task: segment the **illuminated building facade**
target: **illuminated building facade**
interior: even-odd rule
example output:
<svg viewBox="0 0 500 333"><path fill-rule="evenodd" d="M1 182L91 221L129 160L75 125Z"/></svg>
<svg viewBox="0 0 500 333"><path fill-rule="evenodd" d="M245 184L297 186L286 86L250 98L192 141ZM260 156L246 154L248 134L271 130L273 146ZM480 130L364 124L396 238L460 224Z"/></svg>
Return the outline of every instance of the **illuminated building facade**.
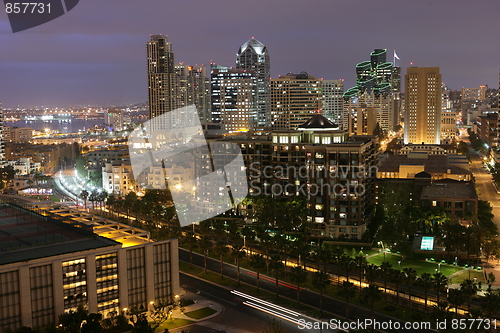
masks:
<svg viewBox="0 0 500 333"><path fill-rule="evenodd" d="M230 133L250 130L256 127L257 111L255 101L256 77L255 72L244 69L236 69L213 64L211 72L211 89L212 123L220 123L223 129Z"/></svg>
<svg viewBox="0 0 500 333"><path fill-rule="evenodd" d="M327 118L337 124L342 124L343 120L343 102L344 84L344 80L322 80L322 93L323 97L322 104L322 114Z"/></svg>
<svg viewBox="0 0 500 333"><path fill-rule="evenodd" d="M254 125L256 129L270 126L270 58L267 46L253 37L239 48L236 59L236 68L254 72L256 77L255 92L255 105L256 111Z"/></svg>
<svg viewBox="0 0 500 333"><path fill-rule="evenodd" d="M405 144L411 143L420 144L439 144L441 136L442 92L441 88L442 82L442 77L438 67L409 67L405 76L405 117L404 140Z"/></svg>
<svg viewBox="0 0 500 333"><path fill-rule="evenodd" d="M298 74L290 73L284 76L280 76L275 79L271 79L271 121L273 130L294 130L309 119L322 108L322 97L321 80L309 75L305 71Z"/></svg>
<svg viewBox="0 0 500 333"><path fill-rule="evenodd" d="M16 330L22 326L43 327L54 324L60 314L84 306L91 312L100 312L105 318L110 312L121 313L135 306L149 308L156 302L172 300L179 291L177 240L153 241L149 238L149 232L123 224L108 220L55 204L35 203L28 209L6 204L0 205L1 220L0 293L0 331L10 328Z"/></svg>
<svg viewBox="0 0 500 333"><path fill-rule="evenodd" d="M393 67L393 63L386 61L387 49L375 49L370 55L370 60L361 62L356 65L356 86L349 88L344 94L344 108L343 127L346 128L350 117L355 117L357 112L357 108L363 105L367 107L376 109L376 118L379 125L382 130L392 130L399 123L400 87L400 67Z"/></svg>

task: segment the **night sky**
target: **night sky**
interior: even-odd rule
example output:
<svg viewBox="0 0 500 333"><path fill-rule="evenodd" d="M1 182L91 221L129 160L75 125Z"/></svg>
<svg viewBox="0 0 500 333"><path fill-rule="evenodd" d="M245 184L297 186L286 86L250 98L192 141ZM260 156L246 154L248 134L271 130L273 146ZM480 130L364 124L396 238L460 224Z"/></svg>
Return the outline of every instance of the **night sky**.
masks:
<svg viewBox="0 0 500 333"><path fill-rule="evenodd" d="M146 45L150 34L167 34L175 52L175 61L193 65L213 62L234 67L236 53L240 45L253 36L268 46L271 58L271 76L275 77L288 73L305 71L312 75L328 79L346 79L346 89L354 84L356 63L369 59L370 52L376 48L388 48L388 61L392 61L392 50L396 50L401 60L397 63L406 69L412 61L416 66L440 66L444 82L453 90L485 84L497 88L500 62L500 1L496 0L398 0L311 0L305 1L287 0L81 0L79 4L65 15L43 25L18 33L12 34L5 12L0 11L0 99L5 107L92 105L108 106L145 102L147 98Z"/></svg>

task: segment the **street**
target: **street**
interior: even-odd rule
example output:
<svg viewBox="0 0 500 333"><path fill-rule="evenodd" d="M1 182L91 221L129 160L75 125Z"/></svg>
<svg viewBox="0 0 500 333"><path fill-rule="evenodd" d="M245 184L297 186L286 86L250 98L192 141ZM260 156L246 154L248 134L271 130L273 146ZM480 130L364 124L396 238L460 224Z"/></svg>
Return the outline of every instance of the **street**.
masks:
<svg viewBox="0 0 500 333"><path fill-rule="evenodd" d="M323 298L323 309L339 317L345 317L345 304L343 301L327 297ZM319 308L320 299L318 294L303 288L301 295L301 303L312 307ZM359 320L363 322L367 319L371 318L370 310L356 306L350 305L349 318L354 321ZM296 300L296 289L291 285L287 283L281 283L278 288L279 294L293 300ZM271 292L275 292L276 285L274 279L261 274L261 278L259 284L262 289ZM256 285L256 279L253 272L242 268L241 271L241 281L251 285ZM375 313L374 318L376 321L385 323L396 322L403 327L405 322L396 319L382 314ZM237 267L224 263L224 275L235 279L237 275ZM218 273L220 269L220 263L216 260L207 257L207 268L211 271ZM199 254L193 253L193 264L203 268L203 256ZM431 332L430 330L420 329L408 329L402 330L392 329L387 329L386 332ZM189 262L189 252L183 249L179 249L179 259L183 261ZM246 309L245 313L249 312ZM219 297L219 294L215 294Z"/></svg>

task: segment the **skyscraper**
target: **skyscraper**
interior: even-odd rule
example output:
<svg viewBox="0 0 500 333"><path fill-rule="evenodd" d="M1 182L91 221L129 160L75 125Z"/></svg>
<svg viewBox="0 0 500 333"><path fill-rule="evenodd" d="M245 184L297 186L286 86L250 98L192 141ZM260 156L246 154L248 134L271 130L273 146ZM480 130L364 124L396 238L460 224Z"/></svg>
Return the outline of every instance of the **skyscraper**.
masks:
<svg viewBox="0 0 500 333"><path fill-rule="evenodd" d="M195 104L201 122L211 122L210 107L210 80L207 75L205 66L190 66L183 63L175 64L175 72L177 77L176 98L177 108Z"/></svg>
<svg viewBox="0 0 500 333"><path fill-rule="evenodd" d="M256 99L256 120L253 125L257 128L261 128L266 126L270 126L270 57L266 46L253 37L239 48L236 59L236 68L248 70L255 72L256 78L256 89L255 93Z"/></svg>
<svg viewBox="0 0 500 333"><path fill-rule="evenodd" d="M176 102L176 76L174 66L174 55L171 44L168 40L167 36L159 35L151 35L150 40L147 44L147 64L148 86L149 110L149 118L153 119L168 112L173 110L177 107ZM151 130L154 131L161 128L167 130L172 128L171 122L174 121L171 117L160 117L163 123L160 124L159 121L151 121Z"/></svg>
<svg viewBox="0 0 500 333"><path fill-rule="evenodd" d="M343 104L344 80L322 80L322 93L323 95L322 114L330 120L339 125L342 124Z"/></svg>
<svg viewBox="0 0 500 333"><path fill-rule="evenodd" d="M387 49L375 49L370 55L370 60L361 62L356 65L356 86L348 89L344 94L344 106L343 127L346 128L349 117L354 117L357 113L356 109L362 106L370 108L372 107L376 109L376 118L381 129L386 130L392 130L398 122L400 78L400 67L394 67L392 63L386 61Z"/></svg>
<svg viewBox="0 0 500 333"><path fill-rule="evenodd" d="M271 80L271 114L272 128L278 130L285 130L296 129L321 109L322 101L321 80L309 75L304 71L299 74L290 73L284 76Z"/></svg>
<svg viewBox="0 0 500 333"><path fill-rule="evenodd" d="M221 124L223 129L228 131L229 133L241 131L248 131L255 127L254 122L256 118L255 97L254 93L256 88L256 77L255 72L243 69L236 69L213 64L211 71L211 91L212 113L212 122Z"/></svg>
<svg viewBox="0 0 500 333"><path fill-rule="evenodd" d="M442 78L439 67L409 67L405 76L405 126L404 130L405 134L404 139L405 144L411 143L418 144L440 144L440 134L442 103L442 89L441 91Z"/></svg>

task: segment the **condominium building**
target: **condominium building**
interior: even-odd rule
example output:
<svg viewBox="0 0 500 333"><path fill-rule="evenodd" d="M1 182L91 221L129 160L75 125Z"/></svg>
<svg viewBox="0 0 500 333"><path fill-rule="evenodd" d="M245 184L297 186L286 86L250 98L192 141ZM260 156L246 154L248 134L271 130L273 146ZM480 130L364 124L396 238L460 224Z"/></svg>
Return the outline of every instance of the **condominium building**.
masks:
<svg viewBox="0 0 500 333"><path fill-rule="evenodd" d="M309 119L322 108L322 94L321 83L322 79L317 79L313 76L308 75L305 71L298 74L290 73L284 76L280 76L275 79L271 79L271 124L273 130L294 130Z"/></svg>
<svg viewBox="0 0 500 333"><path fill-rule="evenodd" d="M405 128L404 143L410 143L439 144L441 137L442 92L441 90L442 78L438 67L409 67L405 76Z"/></svg>
<svg viewBox="0 0 500 333"><path fill-rule="evenodd" d="M5 142L25 143L31 141L33 137L33 128L25 127L21 128L17 127L4 127L3 132L3 137Z"/></svg>
<svg viewBox="0 0 500 333"><path fill-rule="evenodd" d="M156 302L173 300L175 295L179 293L178 249L176 239L155 242L150 239L149 232L123 224L81 212L58 204L36 202L24 208L7 204L0 204L0 301L0 332L9 329L16 330L22 326L33 327L45 327L56 324L58 316L79 306L85 306L89 312L100 312L105 318L110 312L121 313L131 308L142 306L147 310Z"/></svg>
<svg viewBox="0 0 500 333"><path fill-rule="evenodd" d="M153 121L149 123L152 131L160 129L169 129L173 127L172 123L177 120L170 117L159 117L160 115L164 115L177 108L176 101L176 76L174 66L174 54L172 50L172 45L168 41L168 37L161 35L151 35L150 39L147 43L147 67L148 87L149 109L149 118L152 119L158 118L158 121ZM160 119L162 123L159 123Z"/></svg>
<svg viewBox="0 0 500 333"><path fill-rule="evenodd" d="M192 66L181 63L175 65L176 78L178 83L176 87L176 104L178 108L193 104L195 105L201 122L211 122L210 103L210 80L207 76L206 66Z"/></svg>

